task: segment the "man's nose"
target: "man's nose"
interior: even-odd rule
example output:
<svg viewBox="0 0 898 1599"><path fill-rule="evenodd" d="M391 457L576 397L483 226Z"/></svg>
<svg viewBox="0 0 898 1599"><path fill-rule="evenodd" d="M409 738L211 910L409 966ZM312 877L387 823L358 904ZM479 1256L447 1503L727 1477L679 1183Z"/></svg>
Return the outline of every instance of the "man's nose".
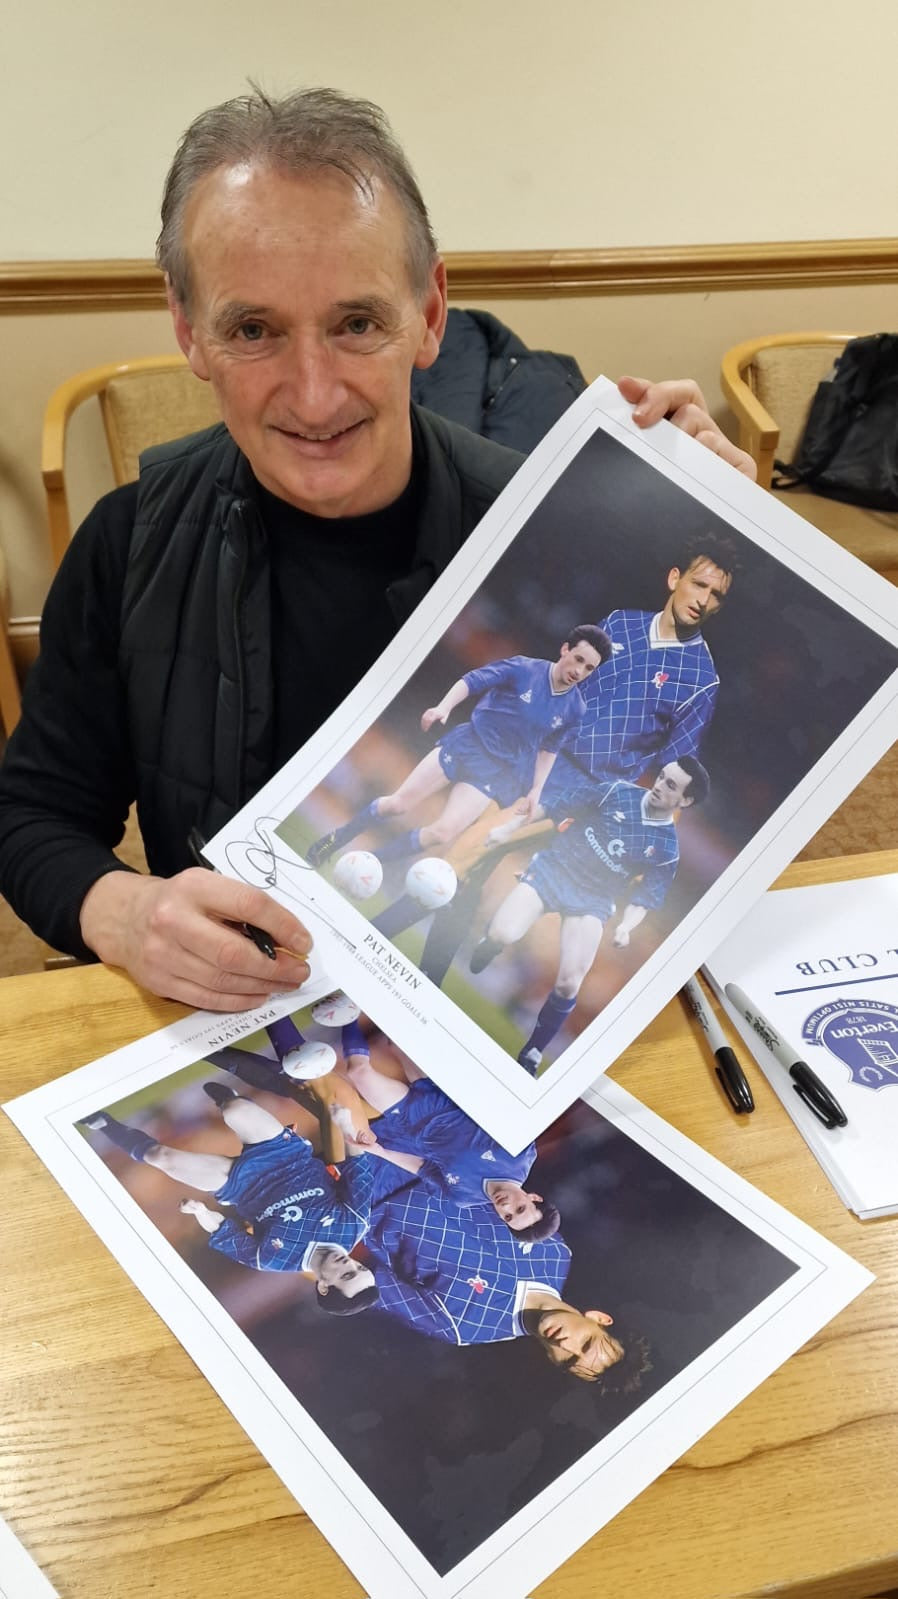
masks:
<svg viewBox="0 0 898 1599"><path fill-rule="evenodd" d="M290 349L283 380L283 396L291 408L297 421L309 427L322 426L335 419L345 398L345 389L339 376L337 355L323 339L305 338L296 340Z"/></svg>

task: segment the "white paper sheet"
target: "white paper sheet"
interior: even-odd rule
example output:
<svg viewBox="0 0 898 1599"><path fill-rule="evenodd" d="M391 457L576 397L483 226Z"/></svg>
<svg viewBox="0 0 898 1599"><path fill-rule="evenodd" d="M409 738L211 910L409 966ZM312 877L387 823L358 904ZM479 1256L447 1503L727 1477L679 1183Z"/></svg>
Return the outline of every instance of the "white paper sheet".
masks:
<svg viewBox="0 0 898 1599"><path fill-rule="evenodd" d="M297 1105L242 1085L223 1046L277 1063L262 1028L290 1013L306 1040L338 1037L282 1000L249 1017L192 1017L12 1102L7 1112L80 1210L194 1359L222 1399L373 1599L521 1599L860 1291L871 1275L683 1138L606 1079L542 1136L526 1187L561 1210L561 1234L529 1246L500 1226L473 1274L470 1255L459 1255L452 1289L472 1318L499 1301L499 1254L514 1256L513 1271L528 1294L566 1247L572 1254L561 1288L565 1304L614 1316L611 1329L643 1368L638 1390L615 1396L550 1365L533 1332L471 1347L421 1333L376 1306L352 1317L323 1317L302 1274L256 1271L221 1257L179 1203L198 1194L158 1167L129 1158L102 1129L83 1127L100 1111L158 1141L239 1155L239 1145L202 1085L211 1080L289 1121ZM368 1028L371 1063L397 1076L395 1048L382 1033ZM287 1195L270 1226L282 1230L295 1214L306 1191ZM361 1255L383 1234L383 1210L370 1216ZM409 1204L407 1191L382 1206Z"/></svg>
<svg viewBox="0 0 898 1599"><path fill-rule="evenodd" d="M531 456L377 664L325 726L212 842L207 853L221 870L267 887L310 925L322 964L370 1010L389 1004L389 1029L408 1052L426 1055L435 1078L508 1148L520 1149L603 1072L688 977L892 742L898 699L898 593L801 519L668 423L640 433L615 387L601 380L581 397ZM560 972L558 916L545 913L477 977L469 969L470 951L536 851L560 845L560 836L531 843L501 863L471 902L456 896L463 939L441 988L421 968L438 973L429 943L421 951L427 921L387 938L376 921L402 893L407 860L389 864L377 898L353 902L334 885L332 860L313 873L304 860L310 843L401 783L431 749L436 730L422 734L421 718L462 674L515 655L549 663L572 625L598 622L616 611L649 617L663 608L685 538L710 530L733 539L741 565L721 612L703 626L721 683L700 748L713 787L707 804L680 813L677 880L622 949L613 943L632 880L594 912L606 925L599 951L534 1079L516 1061ZM650 780L659 745L677 735L663 729L670 672L659 671L639 689L637 718L662 717L647 739ZM623 811L609 800L597 849L608 860L624 848L611 823ZM389 834L364 829L348 847L376 851ZM426 806L392 825L394 833L433 818Z"/></svg>
<svg viewBox="0 0 898 1599"><path fill-rule="evenodd" d="M14 1535L6 1522L0 1519L0 1599L57 1599L55 1590Z"/></svg>
<svg viewBox="0 0 898 1599"><path fill-rule="evenodd" d="M707 969L735 1026L845 1203L863 1217L898 1212L898 894L898 876L890 875L768 893L708 960ZM790 1078L721 992L727 983L737 983L836 1097L849 1120L846 1127L826 1130L795 1092Z"/></svg>

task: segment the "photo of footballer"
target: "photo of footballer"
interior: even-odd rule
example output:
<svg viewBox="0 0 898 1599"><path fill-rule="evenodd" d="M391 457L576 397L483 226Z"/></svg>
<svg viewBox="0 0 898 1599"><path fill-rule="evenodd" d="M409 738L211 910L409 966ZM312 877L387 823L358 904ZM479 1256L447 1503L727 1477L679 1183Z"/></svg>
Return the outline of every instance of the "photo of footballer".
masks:
<svg viewBox="0 0 898 1599"><path fill-rule="evenodd" d="M305 921L323 966L372 1013L387 996L390 1034L409 1055L427 1055L433 1080L494 1136L517 1152L596 1079L672 996L887 749L898 712L898 607L894 590L780 504L665 423L640 433L611 385L600 380L578 399L531 455L383 655L325 726L207 843L205 855L220 871L266 889Z"/></svg>
<svg viewBox="0 0 898 1599"><path fill-rule="evenodd" d="M542 1076L663 945L896 667L896 651L789 568L600 431L594 435L527 520L510 547L370 729L280 823L277 836L321 873L531 1076ZM369 868L363 890L342 867Z"/></svg>
<svg viewBox="0 0 898 1599"><path fill-rule="evenodd" d="M250 1343L284 1395L312 1422L436 1573L448 1573L576 1463L615 1450L615 1432L646 1403L663 1404L668 1386L795 1276L797 1264L584 1101L514 1157L461 1110L343 994L334 1007L307 1005L225 1045L212 1041L203 1057L78 1116L76 1133L87 1160L99 1162L197 1281Z"/></svg>

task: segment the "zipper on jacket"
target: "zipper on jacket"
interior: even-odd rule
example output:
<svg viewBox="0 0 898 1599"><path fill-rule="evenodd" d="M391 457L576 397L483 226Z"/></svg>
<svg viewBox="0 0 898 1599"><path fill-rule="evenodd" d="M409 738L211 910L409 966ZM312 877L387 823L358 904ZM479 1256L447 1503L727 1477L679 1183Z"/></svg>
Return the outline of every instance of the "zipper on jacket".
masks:
<svg viewBox="0 0 898 1599"><path fill-rule="evenodd" d="M245 516L247 501L238 501L234 508L234 513L241 526L242 542L238 579L235 586L232 610L232 621L236 664L238 741L235 753L235 792L238 809L244 802L244 788L246 736L245 717L245 669L239 619L248 564L248 540Z"/></svg>

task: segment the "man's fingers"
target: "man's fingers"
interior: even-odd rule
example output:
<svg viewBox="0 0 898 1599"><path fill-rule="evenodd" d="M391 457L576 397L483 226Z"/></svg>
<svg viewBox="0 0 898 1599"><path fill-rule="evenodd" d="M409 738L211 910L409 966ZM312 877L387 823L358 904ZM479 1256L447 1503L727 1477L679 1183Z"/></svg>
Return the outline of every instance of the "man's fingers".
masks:
<svg viewBox="0 0 898 1599"><path fill-rule="evenodd" d="M632 405L638 404L646 390L651 386L649 381L631 376L623 376L618 381L618 388L623 397Z"/></svg>
<svg viewBox="0 0 898 1599"><path fill-rule="evenodd" d="M751 456L732 442L721 431L704 429L699 431L694 435L699 442L733 466L752 481L757 480L757 464Z"/></svg>
<svg viewBox="0 0 898 1599"><path fill-rule="evenodd" d="M265 1002L273 993L299 986L308 976L308 965L282 956L272 963L239 934L221 929L216 923L197 918L198 930L191 938L192 926L180 930L187 942L149 935L143 953L140 980L156 992L185 1003L216 1010L243 1009ZM246 948L249 969L232 970L217 960L208 958L208 952L222 950L227 959L230 954L229 945L216 942L223 935Z"/></svg>
<svg viewBox="0 0 898 1599"><path fill-rule="evenodd" d="M308 975L308 964L303 957L311 942L305 928L288 913L274 915L281 909L265 895L244 885L225 883L237 893L221 893L219 887L226 880L212 879L211 893L207 894L204 878L210 875L198 870L171 880L157 897L148 918L144 956L149 964L163 964L175 971L174 951L192 963L196 956L211 969L205 975L192 966L177 966L178 974L216 987L230 977L240 977L258 988L276 989L298 986ZM266 917L262 925L278 944L282 941L274 929L292 933L300 947L296 955L279 953L273 961L234 925L254 920L247 911Z"/></svg>
<svg viewBox="0 0 898 1599"><path fill-rule="evenodd" d="M172 886L176 885L196 906L225 921L249 923L260 928L270 935L273 942L299 956L307 956L312 946L311 934L297 918L261 889L195 867L170 880Z"/></svg>
<svg viewBox="0 0 898 1599"><path fill-rule="evenodd" d="M620 380L618 386L624 398L634 405L633 417L639 426L647 427L665 418L752 480L757 476L756 464L751 456L729 440L708 412L706 399L696 382L690 379L651 383L641 378L625 377Z"/></svg>
<svg viewBox="0 0 898 1599"><path fill-rule="evenodd" d="M634 377L624 377L619 380L618 387L624 398L635 407L633 414L634 420L642 426L649 426L666 417L670 417L683 406L696 405L707 415L707 405L704 395L696 382L691 379L670 380L654 383L646 379Z"/></svg>
<svg viewBox="0 0 898 1599"><path fill-rule="evenodd" d="M142 984L162 997L185 1005L192 1009L221 1013L240 1012L253 1009L267 1003L271 996L271 990L262 990L255 994L217 991L173 977L168 980L161 979L157 982L150 977L141 977Z"/></svg>

